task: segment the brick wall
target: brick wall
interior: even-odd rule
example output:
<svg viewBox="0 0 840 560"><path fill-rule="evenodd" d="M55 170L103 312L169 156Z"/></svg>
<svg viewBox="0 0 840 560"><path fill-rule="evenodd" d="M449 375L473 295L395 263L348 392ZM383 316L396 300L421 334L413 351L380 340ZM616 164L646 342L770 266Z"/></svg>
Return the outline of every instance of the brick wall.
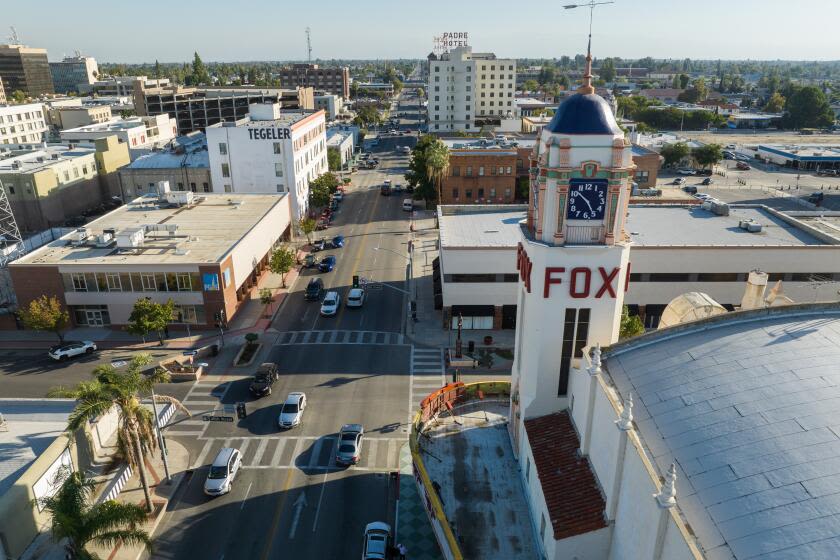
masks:
<svg viewBox="0 0 840 560"><path fill-rule="evenodd" d="M635 180L641 188L655 187L660 165L660 155L652 151L651 153L643 155L634 155L632 159L637 168L635 172Z"/></svg>
<svg viewBox="0 0 840 560"><path fill-rule="evenodd" d="M450 155L449 174L443 179L441 187L441 197L444 204L497 203L513 203L516 191L516 155L481 153L462 154L455 152Z"/></svg>

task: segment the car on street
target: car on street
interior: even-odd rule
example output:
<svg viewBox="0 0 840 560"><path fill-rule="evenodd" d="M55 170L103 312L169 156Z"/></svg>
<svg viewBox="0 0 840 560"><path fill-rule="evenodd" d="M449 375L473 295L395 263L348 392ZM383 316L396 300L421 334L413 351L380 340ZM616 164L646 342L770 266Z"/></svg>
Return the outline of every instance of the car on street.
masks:
<svg viewBox="0 0 840 560"><path fill-rule="evenodd" d="M687 176L692 176L697 174L696 170L688 168L682 168L677 170L677 174Z"/></svg>
<svg viewBox="0 0 840 560"><path fill-rule="evenodd" d="M92 341L77 341L75 342L66 342L60 345L52 346L49 350L48 354L52 359L62 361L76 356L90 354L97 350L97 345Z"/></svg>
<svg viewBox="0 0 840 560"><path fill-rule="evenodd" d="M675 178L672 182L673 185L681 185L685 183L685 179L682 177L677 177L679 178Z"/></svg>
<svg viewBox="0 0 840 560"><path fill-rule="evenodd" d="M324 297L321 305L320 312L321 316L328 317L335 316L338 310L340 303L340 298L338 292L334 291L329 291Z"/></svg>
<svg viewBox="0 0 840 560"><path fill-rule="evenodd" d="M353 465L359 463L362 442L364 434L364 427L360 424L344 424L339 432L338 447L335 458L337 464L347 466Z"/></svg>
<svg viewBox="0 0 840 560"><path fill-rule="evenodd" d="M238 449L232 448L222 448L217 455L212 463L204 485L204 494L211 496L219 496L230 492L234 480L241 466L241 454Z"/></svg>
<svg viewBox="0 0 840 560"><path fill-rule="evenodd" d="M410 154L411 152L411 148L408 146L404 146L399 150L404 154Z"/></svg>
<svg viewBox="0 0 840 560"><path fill-rule="evenodd" d="M745 162L739 160L736 164L736 168L739 170L750 170L751 166Z"/></svg>
<svg viewBox="0 0 840 560"><path fill-rule="evenodd" d="M258 397L270 395L272 391L272 387L279 377L279 372L277 364L269 362L261 364L257 370L249 386L250 392Z"/></svg>
<svg viewBox="0 0 840 560"><path fill-rule="evenodd" d="M304 263L303 264L304 268L313 268L317 266L318 262L317 258L313 255L312 254L308 254L304 259Z"/></svg>
<svg viewBox="0 0 840 560"><path fill-rule="evenodd" d="M345 240L344 236L340 235L336 235L338 236L333 237L331 241L329 246L332 248L343 248L345 244Z"/></svg>
<svg viewBox="0 0 840 560"><path fill-rule="evenodd" d="M322 279L317 277L311 279L308 284L306 288L304 296L307 301L318 301L321 299L324 289L324 284Z"/></svg>
<svg viewBox="0 0 840 560"><path fill-rule="evenodd" d="M364 536L362 560L386 560L389 556L389 550L392 548L391 543L392 537L390 525L384 522L373 522L366 525Z"/></svg>
<svg viewBox="0 0 840 560"><path fill-rule="evenodd" d="M299 426L302 420L303 413L306 407L306 397L305 393L299 392L292 392L287 397L282 406L278 419L278 427L281 429L290 429Z"/></svg>
<svg viewBox="0 0 840 560"><path fill-rule="evenodd" d="M363 306L365 300L366 294L364 289L358 288L352 288L348 293L346 299L346 306L349 308L359 308Z"/></svg>
<svg viewBox="0 0 840 560"><path fill-rule="evenodd" d="M325 238L321 238L317 240L312 244L311 252L317 252L322 251L327 248L326 246L327 242Z"/></svg>
<svg viewBox="0 0 840 560"><path fill-rule="evenodd" d="M683 191L684 191L689 194L696 194L697 192L697 186L693 185L685 185L687 186L683 186Z"/></svg>
<svg viewBox="0 0 840 560"><path fill-rule="evenodd" d="M701 181L701 185L708 186L706 185L710 185L713 183L713 179L710 177L706 177Z"/></svg>
<svg viewBox="0 0 840 560"><path fill-rule="evenodd" d="M331 272L335 268L336 262L336 256L330 255L320 261L319 266L319 272Z"/></svg>

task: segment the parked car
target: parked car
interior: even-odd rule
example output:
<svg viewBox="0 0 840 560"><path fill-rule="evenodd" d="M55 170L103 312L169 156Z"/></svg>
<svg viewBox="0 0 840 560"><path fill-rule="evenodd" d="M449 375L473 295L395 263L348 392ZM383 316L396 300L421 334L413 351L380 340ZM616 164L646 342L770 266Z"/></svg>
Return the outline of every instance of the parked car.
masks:
<svg viewBox="0 0 840 560"><path fill-rule="evenodd" d="M322 279L317 277L311 279L308 284L305 292L304 296L307 301L318 301L321 299L324 289L324 284Z"/></svg>
<svg viewBox="0 0 840 560"><path fill-rule="evenodd" d="M750 165L743 161L738 161L736 164L736 168L740 170L750 170L751 166Z"/></svg>
<svg viewBox="0 0 840 560"><path fill-rule="evenodd" d="M320 231L323 230L327 229L329 226L329 219L327 218L323 217L319 218L316 224L316 230Z"/></svg>
<svg viewBox="0 0 840 560"><path fill-rule="evenodd" d="M317 252L325 250L327 247L327 242L325 238L321 238L317 240L312 244L311 252Z"/></svg>
<svg viewBox="0 0 840 560"><path fill-rule="evenodd" d="M236 448L222 448L212 463L204 485L204 494L211 496L218 496L230 492L233 483L241 465L241 453Z"/></svg>
<svg viewBox="0 0 840 560"><path fill-rule="evenodd" d="M677 177L679 178L675 178L672 182L673 185L681 185L685 183L685 179L682 177Z"/></svg>
<svg viewBox="0 0 840 560"><path fill-rule="evenodd" d="M63 361L75 356L92 354L97 348L96 344L92 341L78 341L76 342L66 342L63 344L51 347L48 353L51 358L55 360Z"/></svg>
<svg viewBox="0 0 840 560"><path fill-rule="evenodd" d="M348 293L346 299L346 306L349 308L359 308L363 306L365 300L366 294L364 289L358 288L352 288Z"/></svg>
<svg viewBox="0 0 840 560"><path fill-rule="evenodd" d="M701 183L701 185L708 186L706 185L710 185L713 183L713 179L710 177L706 177Z"/></svg>
<svg viewBox="0 0 840 560"><path fill-rule="evenodd" d="M317 266L318 262L317 258L313 255L312 254L308 254L304 259L303 267L306 268L313 268Z"/></svg>
<svg viewBox="0 0 840 560"><path fill-rule="evenodd" d="M278 419L278 427L281 429L288 429L299 426L302 420L303 413L306 407L306 395L301 392L292 392L287 397L282 406Z"/></svg>
<svg viewBox="0 0 840 560"><path fill-rule="evenodd" d="M677 174L687 176L692 176L697 174L696 170L688 168L682 168L677 170Z"/></svg>
<svg viewBox="0 0 840 560"><path fill-rule="evenodd" d="M345 238L341 235L336 235L338 236L333 237L329 244L330 248L340 248L344 247L345 242Z"/></svg>
<svg viewBox="0 0 840 560"><path fill-rule="evenodd" d="M338 447L335 458L337 464L348 466L357 464L360 458L361 447L364 433L363 425L359 424L345 424L339 432Z"/></svg>
<svg viewBox="0 0 840 560"><path fill-rule="evenodd" d="M279 372L277 364L269 362L265 362L259 366L249 387L250 392L259 397L271 394L273 385L279 377Z"/></svg>
<svg viewBox="0 0 840 560"><path fill-rule="evenodd" d="M340 302L340 298L337 291L329 291L324 297L320 311L321 316L330 317L336 315Z"/></svg>
<svg viewBox="0 0 840 560"><path fill-rule="evenodd" d="M334 268L336 264L336 256L330 255L320 261L319 266L319 272L331 272Z"/></svg>
<svg viewBox="0 0 840 560"><path fill-rule="evenodd" d="M373 522L366 525L364 536L362 560L387 560L389 551L392 547L391 543L392 539L391 526L384 522Z"/></svg>
<svg viewBox="0 0 840 560"><path fill-rule="evenodd" d="M693 185L687 185L683 187L684 191L689 194L696 194L697 192L697 187Z"/></svg>

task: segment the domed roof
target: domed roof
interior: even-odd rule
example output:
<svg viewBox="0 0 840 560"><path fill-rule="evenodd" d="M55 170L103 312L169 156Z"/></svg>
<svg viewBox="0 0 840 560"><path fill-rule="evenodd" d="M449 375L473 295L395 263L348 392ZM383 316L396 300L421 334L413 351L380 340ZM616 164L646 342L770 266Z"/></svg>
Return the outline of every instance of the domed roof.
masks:
<svg viewBox="0 0 840 560"><path fill-rule="evenodd" d="M560 104L552 120L545 128L552 133L606 135L623 134L616 122L609 105L601 96L594 94L575 93Z"/></svg>

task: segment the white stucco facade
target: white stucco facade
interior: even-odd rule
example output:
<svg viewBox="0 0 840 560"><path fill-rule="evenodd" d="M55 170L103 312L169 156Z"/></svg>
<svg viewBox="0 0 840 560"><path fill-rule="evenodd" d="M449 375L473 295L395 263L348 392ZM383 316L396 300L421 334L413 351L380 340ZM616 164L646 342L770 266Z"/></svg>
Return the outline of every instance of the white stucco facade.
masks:
<svg viewBox="0 0 840 560"><path fill-rule="evenodd" d="M328 171L324 112L306 113L280 113L278 106L265 106L251 105L251 117L232 123L220 123L206 128L213 192L254 193L290 193L292 219L295 223L308 209L309 182Z"/></svg>

